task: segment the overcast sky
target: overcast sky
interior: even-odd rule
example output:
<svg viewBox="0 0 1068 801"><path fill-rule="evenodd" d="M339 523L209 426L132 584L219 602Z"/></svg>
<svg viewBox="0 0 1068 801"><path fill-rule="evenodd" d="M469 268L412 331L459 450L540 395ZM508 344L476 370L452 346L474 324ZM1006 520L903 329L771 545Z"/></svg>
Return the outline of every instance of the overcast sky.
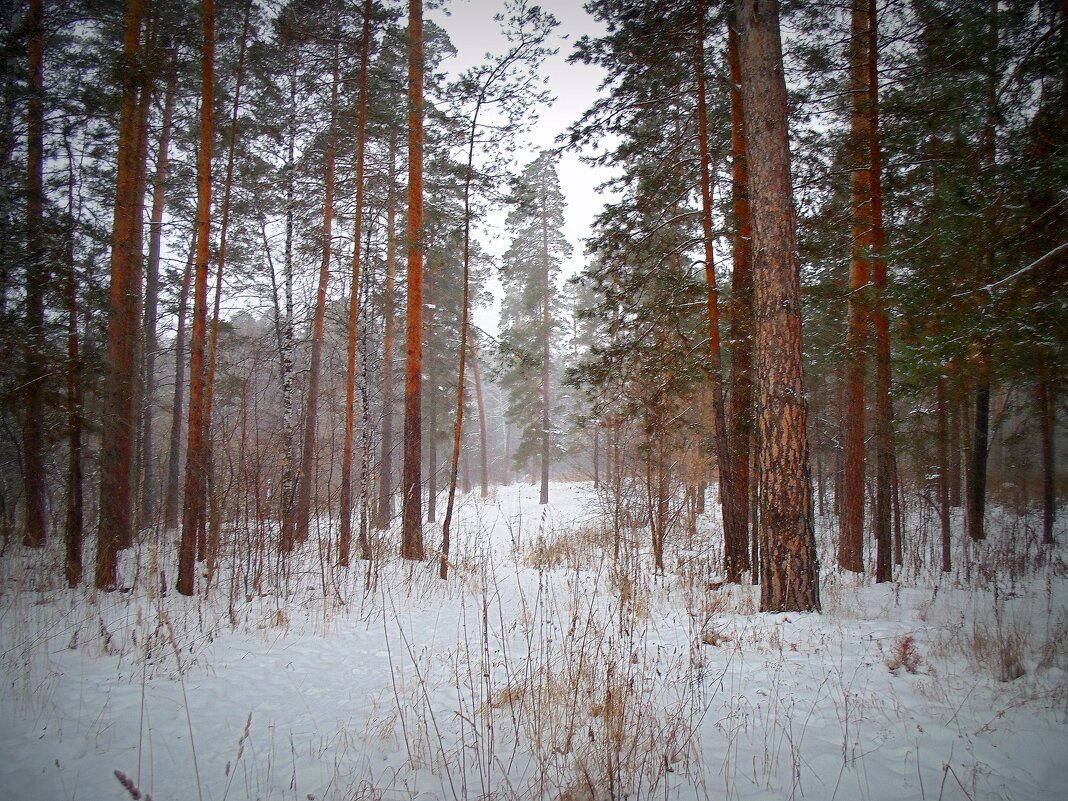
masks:
<svg viewBox="0 0 1068 801"><path fill-rule="evenodd" d="M556 99L552 106L540 109L538 123L528 138L527 153L518 155L519 170L542 149L556 146L556 138L596 100L603 74L600 69L581 64L567 64L567 57L572 51L574 41L584 34L599 35L604 29L585 12L581 0L544 0L537 5L553 14L560 22L549 44L560 51L545 62L543 71L548 80L547 88ZM446 0L446 9L427 11L427 16L447 31L459 54L442 65L453 75L484 61L487 52L496 55L506 52L507 44L493 16L504 9L501 0ZM582 163L575 153L564 153L558 168L562 189L568 203L564 233L574 247L573 256L563 269L566 276L579 271L585 264L583 239L588 236L593 219L604 205L595 187L609 176L608 172ZM490 331L496 331L496 310L488 310L476 315L476 324ZM499 254L507 247L507 240L490 241L487 236L480 234L479 239L489 252ZM490 227L503 228L504 214L489 217Z"/></svg>

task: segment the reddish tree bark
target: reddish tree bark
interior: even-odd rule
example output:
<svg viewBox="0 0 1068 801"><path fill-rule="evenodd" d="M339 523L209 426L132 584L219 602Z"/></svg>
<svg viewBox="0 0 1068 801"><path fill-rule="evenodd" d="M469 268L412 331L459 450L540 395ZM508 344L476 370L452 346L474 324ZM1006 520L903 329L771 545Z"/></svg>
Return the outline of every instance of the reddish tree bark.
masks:
<svg viewBox="0 0 1068 801"><path fill-rule="evenodd" d="M197 213L197 252L194 285L194 312L191 338L189 412L186 469L177 589L183 595L193 595L197 537L205 515L207 454L205 405L207 317L207 289L210 252L211 200L212 185L211 176L212 141L214 125L214 0L202 0L203 49L202 54L202 84L199 131Z"/></svg>
<svg viewBox="0 0 1068 801"><path fill-rule="evenodd" d="M871 272L870 254L872 245L872 202L870 158L871 125L868 64L871 54L869 47L868 0L853 0L850 52L851 124L850 138L852 226L852 244L849 275L848 326L846 341L846 382L842 437L844 450L843 502L837 563L844 569L860 573L864 570L863 551L865 496L865 395L868 328L868 301Z"/></svg>
<svg viewBox="0 0 1068 801"><path fill-rule="evenodd" d="M891 395L891 361L888 317L885 300L888 274L886 261L883 257L885 246L885 231L883 223L882 176L882 162L879 129L878 68L878 25L875 0L867 0L868 96L870 169L872 277L874 292L873 316L875 359L875 405L874 428L876 451L876 483L875 508L873 524L876 544L876 582L891 581L893 565L892 520L893 489L896 475L893 445L893 407Z"/></svg>
<svg viewBox="0 0 1068 801"><path fill-rule="evenodd" d="M117 179L112 244L104 391L104 412L101 439L101 467L100 514L94 584L99 589L112 590L116 588L117 555L120 548L132 539L133 512L131 468L134 462L135 394L135 343L138 321L130 315L136 309L129 299L140 294L135 263L140 255L136 220L141 214L143 203L137 192L139 174L138 87L138 58L142 20L142 0L129 0L126 11L123 50L124 71L119 130Z"/></svg>
<svg viewBox="0 0 1068 801"><path fill-rule="evenodd" d="M422 487L421 474L421 376L423 356L423 261L424 257L423 204L423 32L421 0L409 0L408 49L408 145L409 165L407 233L407 279L405 398L402 530L401 556L408 559L423 560L424 554L421 502Z"/></svg>
<svg viewBox="0 0 1068 801"><path fill-rule="evenodd" d="M802 375L800 284L795 215L793 206L785 88L776 0L742 0L739 12L740 62L745 79L742 85L748 151L754 250L754 298L759 388L759 510L762 611L819 610L818 571L813 528L807 436L807 413Z"/></svg>
<svg viewBox="0 0 1068 801"><path fill-rule="evenodd" d="M230 211L237 138L237 128L244 77L244 69L253 0L247 0L244 12L241 36L235 73L235 85L228 137L228 148L219 226L219 244L215 254L216 263L213 306L206 360L204 416L204 434L206 445L205 468L205 486L206 498L211 510L207 521L202 520L198 534L198 559L203 560L217 552L221 528L220 500L214 490L214 462L212 430L212 416L219 335L222 285L226 264ZM209 560L209 573L213 573L214 559Z"/></svg>
<svg viewBox="0 0 1068 801"><path fill-rule="evenodd" d="M707 287L707 315L709 334L709 353L713 426L716 458L719 477L719 492L725 544L724 551L724 564L728 580L738 582L742 571L739 552L745 550L745 534L740 530L730 462L723 388L722 363L718 292L713 253L712 193L706 100L705 53L704 47L706 6L704 0L698 0L696 7L695 66L697 94L696 110L698 125L702 237L705 279Z"/></svg>
<svg viewBox="0 0 1068 801"><path fill-rule="evenodd" d="M740 581L742 572L751 569L749 541L750 537L749 505L750 483L750 443L753 427L752 330L752 240L744 116L740 86L743 79L739 62L737 33L733 23L728 28L728 52L731 80L732 199L735 229L732 258L732 289L728 309L730 323L729 338L732 359L729 382L728 435L728 462L736 523L733 539L724 545L732 551L725 555L728 581Z"/></svg>

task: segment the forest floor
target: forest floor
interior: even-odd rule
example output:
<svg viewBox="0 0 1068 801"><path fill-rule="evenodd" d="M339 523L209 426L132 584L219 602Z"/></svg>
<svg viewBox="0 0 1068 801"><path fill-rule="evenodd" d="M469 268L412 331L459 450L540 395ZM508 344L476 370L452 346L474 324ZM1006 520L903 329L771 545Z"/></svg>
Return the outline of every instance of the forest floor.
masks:
<svg viewBox="0 0 1068 801"><path fill-rule="evenodd" d="M1068 579L1062 523L1055 549L1036 545L1035 517L1003 507L991 511L989 540L968 546L968 566L956 533L954 573L937 572L937 520L918 499L905 514L906 557L895 582L882 585L834 570L832 519L820 518L822 614L757 614L758 589L717 583L721 541L711 510L668 540L666 574L653 575L642 529L626 529L617 553L604 501L589 484L554 484L547 508L529 484L498 488L485 500L466 495L461 505L449 581L438 579L436 562L406 563L393 555L395 533L382 535L379 560L337 569L327 528L286 564L260 545L264 532L247 520L226 533L220 566L191 599L173 592L174 536L155 535L123 555L124 592L104 593L62 586L60 542L41 554L11 544L0 563L0 799L211 799L534 799L895 799L1063 799L1068 782ZM441 530L427 525L428 544L436 544Z"/></svg>

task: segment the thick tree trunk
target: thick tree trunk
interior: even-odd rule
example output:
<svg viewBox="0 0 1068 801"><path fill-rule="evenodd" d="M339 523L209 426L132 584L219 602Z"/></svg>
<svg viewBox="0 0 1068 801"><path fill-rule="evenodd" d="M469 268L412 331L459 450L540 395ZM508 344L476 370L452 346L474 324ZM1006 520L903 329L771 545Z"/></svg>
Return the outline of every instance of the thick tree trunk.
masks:
<svg viewBox="0 0 1068 801"><path fill-rule="evenodd" d="M777 3L773 0L742 0L739 15L740 58L744 80L742 87L749 160L754 244L755 319L759 384L759 514L762 611L819 610L818 569L813 528L805 403L802 370L800 283L795 220L792 197L786 103Z"/></svg>
<svg viewBox="0 0 1068 801"><path fill-rule="evenodd" d="M729 379L728 439L728 461L736 520L735 537L727 547L734 546L727 567L728 580L739 581L742 572L751 569L749 504L750 486L750 442L753 425L753 400L752 355L753 342L752 305L753 280L752 273L752 234L748 180L747 151L741 90L742 75L739 61L737 33L733 23L728 28L728 49L731 80L732 202L735 219L732 260L732 290L728 308L730 324L729 337L732 358ZM732 577L731 566L738 575Z"/></svg>
<svg viewBox="0 0 1068 801"><path fill-rule="evenodd" d="M353 256L348 314L346 377L346 409L344 443L341 480L339 550L339 565L348 566L351 541L352 513L352 472L355 426L355 408L357 375L357 338L359 323L359 291L361 272L362 222L364 195L365 142L367 111L367 76L370 46L370 22L372 10L372 0L364 0L357 106L356 159L356 198L354 216ZM370 548L361 526L361 559L370 559ZM366 418L362 421L365 431L368 423Z"/></svg>
<svg viewBox="0 0 1068 801"><path fill-rule="evenodd" d="M197 211L197 253L194 284L194 312L191 339L189 412L185 482L177 589L183 595L193 595L197 537L204 520L206 499L207 446L205 424L205 356L207 333L207 291L210 250L211 196L212 187L211 168L214 110L214 0L202 0L203 49L202 54L202 86L199 131Z"/></svg>
<svg viewBox="0 0 1068 801"><path fill-rule="evenodd" d="M421 442L421 378L423 347L423 261L424 257L423 200L423 33L421 0L409 0L408 51L408 141L409 163L407 236L407 278L405 401L402 531L401 556L408 559L423 560L424 556L421 503Z"/></svg>
<svg viewBox="0 0 1068 801"><path fill-rule="evenodd" d="M142 199L137 197L139 140L137 95L142 5L141 0L129 0L126 11L123 56L125 68L119 130L117 183L112 243L104 397L104 413L101 437L101 467L100 514L94 584L99 589L116 589L117 553L124 543L132 540L133 513L131 468L134 462L135 394L135 375L134 344L138 321L130 317L136 306L130 299L140 295L140 286L135 284L136 262L140 255L136 221L142 212Z"/></svg>
<svg viewBox="0 0 1068 801"><path fill-rule="evenodd" d="M23 475L26 504L23 544L32 547L44 547L47 537L46 480L44 464L44 405L47 376L45 366L47 339L45 335L45 295L50 280L44 230L44 161L43 64L45 33L42 0L30 0L27 15L27 56L29 93L26 117L27 154L26 201L27 251L25 314L28 336L24 356Z"/></svg>

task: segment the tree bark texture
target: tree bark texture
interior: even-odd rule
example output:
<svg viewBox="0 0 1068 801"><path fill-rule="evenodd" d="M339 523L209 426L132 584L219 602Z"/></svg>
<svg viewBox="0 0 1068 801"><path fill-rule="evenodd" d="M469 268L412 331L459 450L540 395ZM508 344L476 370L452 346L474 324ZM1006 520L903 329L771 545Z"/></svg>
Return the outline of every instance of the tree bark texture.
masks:
<svg viewBox="0 0 1068 801"><path fill-rule="evenodd" d="M344 444L341 479L339 553L338 563L345 567L349 562L352 522L352 473L354 441L356 420L357 344L360 305L359 292L361 274L362 220L364 201L365 142L367 113L367 76L370 46L370 21L372 9L372 0L364 0L357 104L356 159L356 194L354 216L353 254L348 319L346 362L346 406ZM365 536L361 536L361 559L370 559L370 548ZM368 422L365 418L362 422L366 429Z"/></svg>
<svg viewBox="0 0 1068 801"><path fill-rule="evenodd" d="M868 0L868 91L871 215L871 274L874 292L872 315L874 330L875 374L874 430L876 449L876 493L873 525L876 545L876 581L891 581L893 567L892 516L893 494L896 474L893 444L893 406L891 394L891 360L889 334L889 320L885 299L888 277L887 263L883 255L885 247L885 231L883 223L882 178L882 160L880 139L878 81L878 25L875 0Z"/></svg>
<svg viewBox="0 0 1068 801"><path fill-rule="evenodd" d="M706 99L705 53L705 1L698 0L696 8L695 67L697 96L696 101L700 173L702 238L705 279L707 292L707 316L709 335L709 355L711 386L712 423L719 480L719 494L725 543L724 554L727 579L733 582L740 581L743 561L739 557L739 551L745 551L745 534L740 530L730 462L724 401L718 291L713 252L712 194Z"/></svg>
<svg viewBox="0 0 1068 801"><path fill-rule="evenodd" d="M850 51L851 127L849 139L851 170L852 240L849 276L848 323L846 342L846 382L842 432L844 452L843 498L838 555L839 567L854 572L864 572L863 554L866 468L865 451L865 395L871 263L872 219L870 154L871 128L868 64L871 54L869 47L868 0L853 0Z"/></svg>
<svg viewBox="0 0 1068 801"><path fill-rule="evenodd" d="M749 160L754 252L754 298L759 391L759 516L762 611L819 610L818 573L813 527L806 424L807 414L802 375L800 285L795 216L792 197L785 86L776 0L742 0L739 13L739 50L744 81L742 87Z"/></svg>
<svg viewBox="0 0 1068 801"><path fill-rule="evenodd" d="M744 112L740 87L743 79L739 61L737 32L733 23L728 28L728 53L731 81L732 203L735 220L732 259L732 290L727 309L730 323L729 338L732 359L729 378L728 439L728 466L731 476L731 491L735 498L736 538L724 546L733 550L727 566L728 580L740 581L741 573L751 568L749 549L750 530L749 507L750 481L750 442L753 425L753 381L752 376L753 316L752 237L748 181L747 148L744 126ZM731 574L732 565L737 577Z"/></svg>
<svg viewBox="0 0 1068 801"><path fill-rule="evenodd" d="M401 557L422 561L424 557L421 503L422 484L421 479L421 377L423 354L423 261L424 257L423 170L423 29L421 0L409 0L408 51L408 143L409 165L407 231L407 285L404 448Z"/></svg>
<svg viewBox="0 0 1068 801"><path fill-rule="evenodd" d="M197 251L194 280L194 311L191 337L189 409L185 484L179 559L178 592L187 596L193 594L197 537L205 516L207 456L205 405L207 314L207 291L210 250L211 196L212 187L211 174L212 145L214 122L214 0L202 0L203 49L202 54L202 85L199 130L197 214Z"/></svg>
<svg viewBox="0 0 1068 801"><path fill-rule="evenodd" d="M138 78L137 69L142 21L142 0L129 0L126 11L123 47L124 75L119 127L118 162L111 259L104 392L104 411L101 438L101 474L100 511L94 584L99 589L116 589L117 555L124 542L132 540L133 513L131 468L134 462L135 394L135 340L139 321L131 316L137 305L131 299L140 296L141 287L135 284L136 269L134 263L141 256L135 220L142 213L142 200L137 196L139 135L138 126Z"/></svg>

